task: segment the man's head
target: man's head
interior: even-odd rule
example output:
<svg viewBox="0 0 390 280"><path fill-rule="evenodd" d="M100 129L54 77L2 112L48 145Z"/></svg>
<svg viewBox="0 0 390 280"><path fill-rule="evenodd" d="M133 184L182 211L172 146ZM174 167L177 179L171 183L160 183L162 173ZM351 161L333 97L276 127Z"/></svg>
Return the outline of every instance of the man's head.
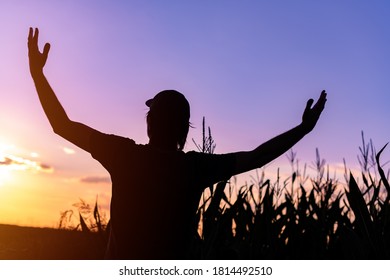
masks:
<svg viewBox="0 0 390 280"><path fill-rule="evenodd" d="M145 104L150 108L147 117L148 135L150 139L150 142L161 147L169 149L176 147L177 150L182 150L184 147L189 129L190 123L189 121L190 117L190 107L188 102L184 95L175 90L165 90L160 92L152 99L147 100Z"/></svg>

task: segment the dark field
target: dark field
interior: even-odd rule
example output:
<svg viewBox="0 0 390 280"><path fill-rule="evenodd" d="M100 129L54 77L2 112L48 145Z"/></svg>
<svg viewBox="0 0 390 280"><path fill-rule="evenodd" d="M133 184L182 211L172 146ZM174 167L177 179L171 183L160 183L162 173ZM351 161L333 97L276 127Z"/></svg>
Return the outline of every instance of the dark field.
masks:
<svg viewBox="0 0 390 280"><path fill-rule="evenodd" d="M102 259L104 256L104 251L105 247L103 237L94 233L87 233L79 231L74 231L58 229L42 228L24 227L9 225L0 225L0 259L5 260L55 260Z"/></svg>

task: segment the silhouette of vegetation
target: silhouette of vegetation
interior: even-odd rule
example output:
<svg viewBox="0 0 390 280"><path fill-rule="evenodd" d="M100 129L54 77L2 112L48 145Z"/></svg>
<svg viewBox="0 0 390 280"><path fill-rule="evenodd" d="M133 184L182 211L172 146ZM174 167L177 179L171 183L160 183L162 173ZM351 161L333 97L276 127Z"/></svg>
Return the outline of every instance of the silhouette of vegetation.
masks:
<svg viewBox="0 0 390 280"><path fill-rule="evenodd" d="M105 212L102 212L98 204L98 198L96 198L95 204L93 208L86 201L82 199L78 202L73 204L72 206L77 209L78 214L78 218L75 217L74 210L70 209L60 212L59 226L57 227L60 229L76 230L80 230L84 232L97 232L103 234L105 231L108 225L106 214Z"/></svg>
<svg viewBox="0 0 390 280"><path fill-rule="evenodd" d="M389 171L386 176L380 162L380 157L386 145L377 154L371 140L367 145L362 132L362 146L360 150L359 162L362 169L363 186L359 187L352 173L346 170L347 186L345 187L334 178L329 177L329 167L321 157L317 148L315 165L316 177L310 179L309 184L305 166L302 173L294 152L288 156L292 167L292 175L281 182L279 174L275 183L265 178L264 171L255 183L235 189L231 182L222 182L211 188L209 194L203 197L197 214L197 221L199 225L193 246L194 258L209 259L388 259L390 255L390 198ZM203 146L196 146L204 152L212 152L208 141L213 142L210 131L207 138L203 128Z"/></svg>
<svg viewBox="0 0 390 280"><path fill-rule="evenodd" d="M292 168L291 174L288 178L280 179L279 170L275 183L267 178L263 169L257 177L254 183L237 188L234 179L207 187L202 196L197 213L191 250L191 257L197 259L390 259L390 199L389 170L386 175L380 162L381 156L387 145L377 153L371 140L367 144L362 132L362 146L358 157L361 168L361 184L345 166L345 177L348 184L343 184L329 175L329 168L317 149L315 161L313 165L316 173L311 179L306 173L306 165L300 169L296 154L292 151L287 155ZM74 211L68 210L61 213L59 227L87 232L93 235L98 232L103 233L108 229L106 215L99 210L97 199L94 208L84 201L73 204L78 210L79 217L78 222ZM193 140L199 150L206 153L213 153L216 146L209 127L206 135L205 122L203 118L202 142L200 146Z"/></svg>

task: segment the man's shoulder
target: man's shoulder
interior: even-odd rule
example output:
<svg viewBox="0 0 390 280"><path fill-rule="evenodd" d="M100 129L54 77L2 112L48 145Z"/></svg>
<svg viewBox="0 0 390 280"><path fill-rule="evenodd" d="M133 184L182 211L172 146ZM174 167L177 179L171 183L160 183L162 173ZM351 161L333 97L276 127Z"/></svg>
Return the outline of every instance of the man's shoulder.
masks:
<svg viewBox="0 0 390 280"><path fill-rule="evenodd" d="M130 150L137 146L134 140L129 138L112 134L108 134L100 132L96 132L91 135L90 141L91 151L92 156L96 159L107 158L112 157L113 154L118 155L118 152L125 150Z"/></svg>
<svg viewBox="0 0 390 280"><path fill-rule="evenodd" d="M113 134L108 134L100 132L95 132L91 137L91 141L98 142L103 142L111 144L124 144L137 145L135 141L134 140L127 137L117 135Z"/></svg>

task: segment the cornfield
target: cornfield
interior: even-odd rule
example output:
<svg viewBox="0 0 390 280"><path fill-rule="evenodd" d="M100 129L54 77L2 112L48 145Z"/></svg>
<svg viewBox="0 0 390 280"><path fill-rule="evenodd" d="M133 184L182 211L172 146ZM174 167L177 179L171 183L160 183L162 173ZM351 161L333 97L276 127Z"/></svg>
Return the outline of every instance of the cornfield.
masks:
<svg viewBox="0 0 390 280"><path fill-rule="evenodd" d="M390 195L389 172L385 173L380 163L380 157L386 145L376 154L372 141L366 143L362 132L362 146L360 150L359 162L362 168L361 176L363 184L359 187L355 178L345 165L346 188L329 175L329 169L325 165L325 160L321 159L318 150L315 164L317 176L310 178L299 169L294 151L290 153L289 159L293 168L291 176L282 181L278 175L275 183L266 178L263 171L257 183L236 188L229 182L221 182L209 188L208 195L203 196L197 215L198 227L196 231L193 244L192 257L198 259L390 259ZM203 152L213 152L215 147L211 132L206 137L203 124Z"/></svg>

